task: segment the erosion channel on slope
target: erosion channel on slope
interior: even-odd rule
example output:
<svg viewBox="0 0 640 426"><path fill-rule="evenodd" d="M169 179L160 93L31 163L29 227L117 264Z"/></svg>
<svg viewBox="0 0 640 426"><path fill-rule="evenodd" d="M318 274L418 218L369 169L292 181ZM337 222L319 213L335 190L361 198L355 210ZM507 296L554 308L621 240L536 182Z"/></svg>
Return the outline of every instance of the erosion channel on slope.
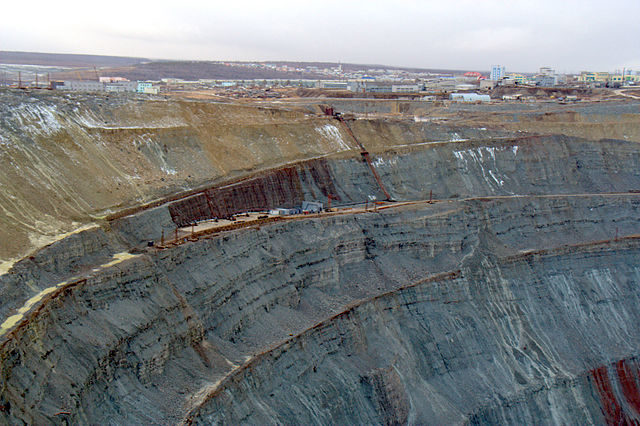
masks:
<svg viewBox="0 0 640 426"><path fill-rule="evenodd" d="M2 133L1 223L6 270L0 277L0 422L5 423L294 423L345 424L362 423L614 423L640 421L640 130L640 103L609 103L496 110L495 106L445 107L419 105L422 119L400 115L373 118L358 116L359 100L344 101L340 108L356 113L357 119L335 120L310 102L286 106L254 106L135 97L31 94L3 92ZM306 200L327 204L331 195L332 211L280 217L244 212L294 207ZM590 125L596 136L584 134Z"/></svg>

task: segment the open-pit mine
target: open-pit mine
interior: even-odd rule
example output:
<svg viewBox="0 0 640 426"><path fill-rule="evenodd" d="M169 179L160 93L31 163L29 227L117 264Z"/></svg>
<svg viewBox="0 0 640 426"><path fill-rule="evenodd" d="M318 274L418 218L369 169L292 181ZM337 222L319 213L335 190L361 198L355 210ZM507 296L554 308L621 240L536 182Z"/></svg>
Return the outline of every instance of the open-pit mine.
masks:
<svg viewBox="0 0 640 426"><path fill-rule="evenodd" d="M640 101L506 103L465 105L393 100L324 99L240 104L174 98L3 90L0 94L0 424L453 424L638 424L640 415Z"/></svg>

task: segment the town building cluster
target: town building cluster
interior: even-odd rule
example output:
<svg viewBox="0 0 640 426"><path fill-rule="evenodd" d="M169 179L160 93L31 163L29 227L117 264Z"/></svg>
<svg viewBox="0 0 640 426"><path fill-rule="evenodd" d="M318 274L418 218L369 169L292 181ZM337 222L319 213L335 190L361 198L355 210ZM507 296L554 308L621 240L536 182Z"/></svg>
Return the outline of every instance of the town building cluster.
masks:
<svg viewBox="0 0 640 426"><path fill-rule="evenodd" d="M121 77L100 77L99 81L81 80L51 81L51 89L73 91L102 92L131 92L151 94L158 94L159 88L154 86L152 82L136 81L130 81Z"/></svg>
<svg viewBox="0 0 640 426"><path fill-rule="evenodd" d="M500 86L507 87L585 87L589 88L606 87L619 87L640 85L640 72L625 69L614 72L596 72L584 71L576 75L559 74L552 67L541 67L537 73L522 73L508 72L504 65L492 65L489 72L432 72L392 68L366 67L355 69L353 65L345 68L341 65L330 67L300 64L296 65L247 62L218 62L224 66L292 73L302 76L296 79L200 79L192 81L169 77L154 81L131 81L122 77L100 77L95 80L81 80L47 81L47 87L57 90L92 92L126 92L148 94L187 90L215 90L231 97L277 98L284 96L279 89L289 88L318 89L329 91L345 91L357 94L392 94L396 96L421 94L425 100L436 93L448 95L451 100L469 102L486 102L488 96L469 93L475 91L486 92ZM36 81L23 87L42 87L43 81L38 82L36 73ZM454 96L449 94L465 94Z"/></svg>

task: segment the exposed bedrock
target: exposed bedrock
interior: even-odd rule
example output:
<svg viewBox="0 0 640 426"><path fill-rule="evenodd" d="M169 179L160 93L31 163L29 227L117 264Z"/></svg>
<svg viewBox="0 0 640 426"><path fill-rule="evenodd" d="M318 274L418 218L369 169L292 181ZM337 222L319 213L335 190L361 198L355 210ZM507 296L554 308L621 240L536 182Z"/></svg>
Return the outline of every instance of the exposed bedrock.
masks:
<svg viewBox="0 0 640 426"><path fill-rule="evenodd" d="M548 115L524 106L513 112L454 105L441 111L452 121L356 120L347 122L356 138L336 119L302 112L214 103L6 92L8 101L0 104L0 207L0 260L23 256L9 269L0 263L0 423L265 423L640 423L640 291L640 151L636 104L585 105ZM303 216L206 235L163 249L148 243L195 221L263 208L297 205L306 199L342 206L385 198L382 185L398 203L367 212L346 209L316 216ZM583 122L617 139L578 139ZM566 135L546 135L554 125ZM518 135L518 125L537 134ZM369 156L380 183L365 160ZM370 153L363 157L358 142Z"/></svg>
<svg viewBox="0 0 640 426"><path fill-rule="evenodd" d="M428 199L432 192L434 199L452 199L479 196L501 196L543 194L579 194L636 191L640 188L640 151L637 142L607 141L595 142L559 136L535 137L513 139L439 143L400 148L373 156L373 163L392 197L397 200ZM102 227L95 226L53 244L16 264L11 273L0 276L1 291L6 297L0 298L0 313L8 313L8 309L21 307L26 299L51 285L80 273L86 265L92 265L132 246L144 244L149 240L159 240L163 230L169 234L177 224L255 209L261 205L265 208L298 205L302 199L317 199L325 202L329 194L336 196L336 205L385 198L363 159L334 158L310 160L286 167L260 173L256 176L221 188L210 189L175 202L115 220ZM533 206L509 214L534 214L537 207ZM573 219L579 221L590 215L590 211L576 212Z"/></svg>
<svg viewBox="0 0 640 426"><path fill-rule="evenodd" d="M531 136L499 140L436 142L400 147L375 154L372 162L391 197L396 200L446 199L479 196L558 194L582 194L636 191L640 186L640 171L636 166L640 161L640 151L637 143L621 141L602 141L596 142L561 136ZM317 159L278 169L220 188L210 189L171 204L169 208L174 222L182 226L194 221L254 210L260 206L270 208L299 206L302 199L317 199L325 202L330 194L335 196L334 205L385 199L382 189L362 159Z"/></svg>
<svg viewBox="0 0 640 426"><path fill-rule="evenodd" d="M510 132L533 132L543 134L559 134L596 140L608 138L640 142L640 119L639 102L617 101L619 102L553 104L545 103L511 102L486 105L450 104L443 107L435 103L419 101L377 100L345 100L334 99L325 101L339 111L352 112L361 115L381 113L385 114L394 113L414 114L421 125L430 128L430 133L440 136L440 140L450 139L443 130L458 134L461 138L478 137L483 134L487 137L494 137ZM409 128L401 132L402 126L381 129L381 136L394 133L399 141L399 133L410 133ZM469 132L470 128L475 128L477 132Z"/></svg>
<svg viewBox="0 0 640 426"><path fill-rule="evenodd" d="M376 154L373 162L386 187L393 197L400 200L429 198L430 190L436 198L450 198L489 195L593 193L636 190L640 187L640 172L637 166L640 162L640 151L637 143L612 140L594 141L555 135L464 142L428 143L422 146L402 147Z"/></svg>
<svg viewBox="0 0 640 426"><path fill-rule="evenodd" d="M527 396L556 383L577 383L590 370L638 355L636 287L639 279L635 239L562 251L564 245L639 233L638 199L633 195L457 201L409 206L364 214L327 217L277 224L225 234L156 253L141 254L95 272L90 277L51 293L36 312L31 312L5 340L0 351L0 414L7 422L178 422L190 414L195 421L300 422L399 422L519 419L500 416L503 403L511 398L533 407ZM557 246L559 251L504 259L511 253ZM591 419L598 423L598 401L595 395L587 404ZM537 418L548 419L558 408L542 404ZM451 277L421 281L435 274L457 271ZM279 352L283 364L269 362ZM384 310L381 303L399 307ZM513 213L530 209L530 215Z"/></svg>
<svg viewBox="0 0 640 426"><path fill-rule="evenodd" d="M295 110L205 102L125 97L114 94L100 95L67 94L3 90L0 94L0 169L0 236L4 242L0 247L0 272L8 269L4 261L14 261L60 238L62 234L93 224L110 214L181 193L246 177L250 174L309 159L329 157L360 161L359 149L336 120ZM637 103L584 103L549 114L523 105L500 106L453 106L446 108L429 108L429 122L415 122L411 120L356 120L350 124L355 134L370 152L375 154L427 142L511 138L523 131L542 134L557 133L594 139L611 138L640 142ZM549 152L563 156L579 155L580 149L574 145L568 152ZM446 122L436 120L441 115L449 118ZM365 196L373 195L368 187Z"/></svg>
<svg viewBox="0 0 640 426"><path fill-rule="evenodd" d="M294 420L301 423L466 423L598 423L621 421L638 421L637 384L640 379L637 367L640 330L634 320L640 313L638 290L640 271L636 261L640 251L636 240L498 259L487 247L477 250L458 273L436 278L368 300L252 360L225 381L188 419L196 423L286 423Z"/></svg>

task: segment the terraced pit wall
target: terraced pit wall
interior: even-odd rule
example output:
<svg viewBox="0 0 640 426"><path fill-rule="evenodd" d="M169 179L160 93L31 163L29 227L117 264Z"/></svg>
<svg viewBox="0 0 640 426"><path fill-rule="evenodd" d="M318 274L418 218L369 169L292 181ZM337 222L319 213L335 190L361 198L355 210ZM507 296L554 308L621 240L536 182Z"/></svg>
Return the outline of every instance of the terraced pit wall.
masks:
<svg viewBox="0 0 640 426"><path fill-rule="evenodd" d="M60 289L4 339L0 351L0 416L8 423L77 422L178 422L182 420L266 423L298 420L385 423L395 420L496 419L509 422L528 418L552 422L558 412L577 407L563 419L600 423L605 420L595 387L578 389L579 382L598 367L638 356L638 289L638 241L625 239L580 247L583 242L637 233L640 228L640 200L634 195L455 201L365 214L327 217L244 230L153 253L142 254L90 275L87 279ZM509 258L514 251L543 249L541 253ZM576 391L586 395L575 404L567 398ZM559 243L559 250L544 249Z"/></svg>
<svg viewBox="0 0 640 426"><path fill-rule="evenodd" d="M1 197L5 257L43 244L39 237L98 223L32 253L0 276L0 423L177 423L181 422L276 423L571 423L638 422L636 361L640 355L639 267L640 201L640 150L636 141L582 139L565 135L520 137L507 130L448 124L356 120L351 127L369 151L386 188L396 200L426 199L432 189L437 204L420 203L368 213L327 216L231 231L166 250L143 249L149 239L159 239L163 228L176 226L170 210L190 220L187 199L143 210L140 205L184 192L216 188L225 203L216 208L231 211L259 202L321 198L329 188L346 203L380 196L377 184L358 153L332 121L295 112L203 103L99 98L55 97L12 94L12 102L3 103L2 161L7 171ZM100 217L125 207L137 208L137 213L107 221ZM257 198L263 189L276 188L282 195Z"/></svg>
<svg viewBox="0 0 640 426"><path fill-rule="evenodd" d="M4 243L0 247L0 261L16 260L60 238L65 234L102 221L107 216L170 196L246 177L261 170L276 168L294 162L332 154L349 155L350 143L331 120L302 112L205 102L192 102L120 95L92 95L2 90L0 94L0 169L0 237Z"/></svg>
<svg viewBox="0 0 640 426"><path fill-rule="evenodd" d="M640 160L636 144L622 141L585 141L562 136L527 136L501 140L438 142L398 148L377 154L373 164L395 200L416 200L427 199L432 195L441 199L476 196L598 193L640 191L640 173L635 166ZM298 207L303 199L319 200L326 203L328 194L336 195L335 205L384 198L373 177L358 159L330 160L323 159L308 161L292 167L265 172L258 177L219 189L211 189L168 205L173 221L180 227L196 221L224 217L237 213L281 207ZM347 174L347 170L360 171L356 176ZM610 171L609 176L601 176L602 169Z"/></svg>
<svg viewBox="0 0 640 426"><path fill-rule="evenodd" d="M640 160L636 144L622 141L593 142L563 137L522 137L508 140L438 143L399 148L389 152L376 154L374 162L387 187L396 200L428 199L432 190L436 199L462 198L472 196L494 196L595 193L637 191L640 186L640 170L636 165ZM48 287L50 282L62 281L72 273L133 246L146 245L147 241L160 239L162 231L171 232L176 225L175 218L184 215L184 222L219 215L208 210L189 216L191 198L168 206L159 207L109 223L109 227L118 232L119 237L98 227L69 237L15 265L13 274L1 276L4 296L0 302L0 313L18 307L33 294ZM290 199L283 201L294 203L301 199L322 199L327 189L340 198L339 203L363 202L372 196L382 198L375 181L361 159L313 160L290 167L288 173L265 174L255 180L261 185L240 183L242 197L230 199L229 205L236 211L247 211L251 206L245 202L266 195L264 182L279 182L276 176L286 176L285 185L289 187ZM218 192L233 195L234 186L212 191L214 201ZM187 206L186 214L180 209ZM608 170L604 176L600 170ZM288 177L297 175L297 180Z"/></svg>
<svg viewBox="0 0 640 426"><path fill-rule="evenodd" d="M638 314L638 267L632 259L639 254L637 240L500 259L492 256L490 250L466 263L459 272L436 277L367 300L259 356L226 380L188 419L193 423L230 422L285 422L294 418L307 423L420 423L428 420L436 423L519 424L532 422L593 424L637 421L637 372L609 375L609 364L636 365L637 328L626 320ZM625 377L632 381L623 385ZM594 320L607 317L609 321Z"/></svg>
<svg viewBox="0 0 640 426"><path fill-rule="evenodd" d="M637 191L640 186L640 154L635 143L620 141L595 142L558 136L548 137L536 136L487 141L434 143L397 148L388 152L375 154L374 163L386 186L396 200L428 199L432 191L435 199L457 199L466 197L563 194L590 194ZM50 282L60 282L94 264L106 261L115 253L144 245L150 240L160 240L162 231L171 232L176 225L198 219L222 216L221 210L211 211L209 203L205 204L202 211L194 211L190 198L165 206L161 206L113 221L106 228L96 227L68 237L17 263L11 273L0 276L3 296L0 300L0 312L8 316L12 309L18 309L27 299L50 286ZM252 181L211 191L214 201L218 193L229 195L228 204L221 205L228 211L245 211L265 196L266 183L289 188L287 197L276 200L274 194L268 195L272 200L294 203L301 199L321 199L328 187L340 199L339 203L363 202L373 197L383 197L366 164L359 158L311 160L291 167L289 173L265 172ZM528 215L536 213L529 209L519 214ZM277 176L286 176L280 182Z"/></svg>
<svg viewBox="0 0 640 426"><path fill-rule="evenodd" d="M182 193L218 186L247 177L259 171L283 167L290 163L326 156L359 159L358 149L333 119L314 115L307 109L294 107L290 110L205 102L170 100L160 97L43 92L1 90L0 95L0 144L2 148L0 185L0 238L5 242L0 247L0 270L7 271L13 262L79 229L98 223L110 215ZM433 118L446 117L448 121L437 120L415 123L410 120L359 120L350 124L357 136L373 154L415 143L515 136L522 129L549 134L545 123L554 121L552 131L577 136L639 141L638 104L603 104L567 106L563 110L545 117L541 111L508 113L509 106L477 106L433 107L426 112ZM587 131L584 124L592 121L599 127ZM567 108L574 108L573 119L567 119ZM376 193L369 189L358 201Z"/></svg>
<svg viewBox="0 0 640 426"><path fill-rule="evenodd" d="M339 199L326 158L304 162L295 166L282 168L266 172L261 176L223 187L205 190L198 194L170 204L169 208L173 221L179 226L185 226L191 223L208 219L229 217L235 214L252 211L262 211L279 207L290 208L299 207L307 194L311 195L311 200L326 199L330 193ZM307 191L302 189L304 184Z"/></svg>

